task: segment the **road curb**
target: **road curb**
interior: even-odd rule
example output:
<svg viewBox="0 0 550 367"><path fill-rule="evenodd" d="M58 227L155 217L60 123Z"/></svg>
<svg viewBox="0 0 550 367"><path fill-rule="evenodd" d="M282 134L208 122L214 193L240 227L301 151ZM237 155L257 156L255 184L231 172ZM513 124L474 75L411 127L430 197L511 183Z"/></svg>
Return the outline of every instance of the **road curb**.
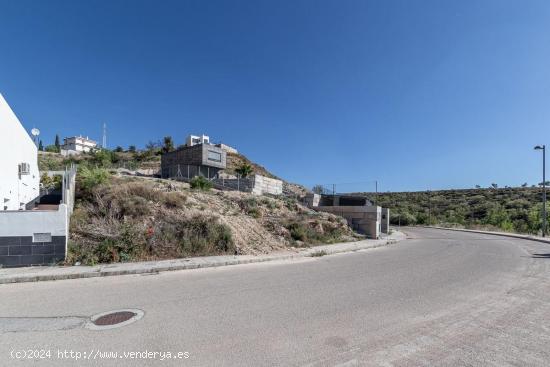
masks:
<svg viewBox="0 0 550 367"><path fill-rule="evenodd" d="M361 241L317 246L292 254L280 254L256 256L247 255L198 257L183 259L164 260L151 262L125 263L90 266L48 267L15 268L9 269L0 269L0 284L6 284L45 281L91 278L124 275L154 274L162 272L218 267L256 263L288 260L315 256L318 252L322 252L326 255L353 252L385 246L407 239L403 232L397 232L388 238L379 240L365 240Z"/></svg>
<svg viewBox="0 0 550 367"><path fill-rule="evenodd" d="M445 230L474 233L491 235L515 238L540 242L550 244L550 238L545 238L534 236L517 234L511 233L490 231L476 230L456 228L450 228L434 226L417 226L423 228L429 228L434 229Z"/></svg>

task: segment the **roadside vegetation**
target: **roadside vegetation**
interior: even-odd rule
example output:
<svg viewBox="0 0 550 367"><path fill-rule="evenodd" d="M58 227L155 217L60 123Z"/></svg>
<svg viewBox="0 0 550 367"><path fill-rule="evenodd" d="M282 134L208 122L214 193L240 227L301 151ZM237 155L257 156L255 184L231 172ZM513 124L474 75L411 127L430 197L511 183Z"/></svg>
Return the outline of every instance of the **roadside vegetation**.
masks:
<svg viewBox="0 0 550 367"><path fill-rule="evenodd" d="M499 188L494 183L491 188L413 192L380 193L376 196L372 194L366 194L370 199L376 201L378 205L391 208L390 220L393 225L436 225L506 231L519 233L536 234L541 233L542 223L542 189L538 187L529 187Z"/></svg>
<svg viewBox="0 0 550 367"><path fill-rule="evenodd" d="M355 240L363 237L354 234L343 219L327 213L317 213L302 206L295 199L262 196L230 191L224 191L198 186L192 189L190 184L160 179L123 176L109 173L107 169L82 166L77 177L77 202L71 221L69 248L67 264L79 263L89 265L103 263L165 259L193 256L228 254L260 254L320 244Z"/></svg>

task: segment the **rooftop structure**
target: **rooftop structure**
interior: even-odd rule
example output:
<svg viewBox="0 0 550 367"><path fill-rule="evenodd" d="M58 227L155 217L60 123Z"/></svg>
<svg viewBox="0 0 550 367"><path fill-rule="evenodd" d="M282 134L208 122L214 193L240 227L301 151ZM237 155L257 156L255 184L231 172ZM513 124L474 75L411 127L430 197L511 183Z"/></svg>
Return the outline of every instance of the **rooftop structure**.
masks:
<svg viewBox="0 0 550 367"><path fill-rule="evenodd" d="M189 147L201 144L210 144L210 140L209 136L202 134L204 135L199 136L193 135L189 135L186 139L186 146Z"/></svg>

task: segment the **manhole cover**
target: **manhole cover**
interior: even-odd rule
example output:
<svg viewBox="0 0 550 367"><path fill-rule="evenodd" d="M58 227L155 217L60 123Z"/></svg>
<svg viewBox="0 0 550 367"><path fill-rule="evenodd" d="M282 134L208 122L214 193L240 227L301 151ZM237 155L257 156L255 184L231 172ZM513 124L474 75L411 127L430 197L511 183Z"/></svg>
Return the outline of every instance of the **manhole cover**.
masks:
<svg viewBox="0 0 550 367"><path fill-rule="evenodd" d="M128 320L137 315L136 313L128 311L122 311L120 312L115 312L105 315L93 320L93 323L98 326L114 325Z"/></svg>
<svg viewBox="0 0 550 367"><path fill-rule="evenodd" d="M114 310L105 312L92 316L90 320L86 325L86 328L93 330L103 330L116 328L128 325L140 319L144 316L144 312L140 310L136 309L126 309L122 310Z"/></svg>

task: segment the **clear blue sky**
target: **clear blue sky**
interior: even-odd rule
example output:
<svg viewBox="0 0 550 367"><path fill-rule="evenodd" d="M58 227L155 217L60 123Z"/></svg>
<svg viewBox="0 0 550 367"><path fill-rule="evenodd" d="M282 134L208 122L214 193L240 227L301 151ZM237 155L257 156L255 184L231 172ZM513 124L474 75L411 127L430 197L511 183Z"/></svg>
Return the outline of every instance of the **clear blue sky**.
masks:
<svg viewBox="0 0 550 367"><path fill-rule="evenodd" d="M214 140L228 143L282 177L302 184L362 182L365 190L375 189L368 181L379 179L381 191L471 187L495 182L502 186L540 182L541 154L531 150L534 144L550 143L550 0L440 1L366 1L296 1L184 1L0 1L0 90L28 129L39 126L45 143L51 143L56 132L63 136L81 134L101 140L101 123L108 123L108 146L142 145L170 134L179 145L187 133L208 133Z"/></svg>

